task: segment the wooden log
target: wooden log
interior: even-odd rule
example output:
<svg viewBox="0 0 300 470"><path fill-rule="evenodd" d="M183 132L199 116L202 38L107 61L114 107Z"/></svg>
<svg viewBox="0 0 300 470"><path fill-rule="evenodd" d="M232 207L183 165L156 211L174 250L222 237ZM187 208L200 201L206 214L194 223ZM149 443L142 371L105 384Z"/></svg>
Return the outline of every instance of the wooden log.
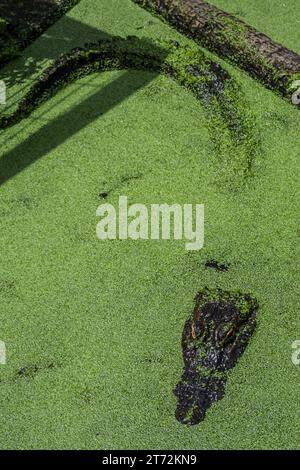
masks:
<svg viewBox="0 0 300 470"><path fill-rule="evenodd" d="M232 62L248 72L253 77L260 80L268 87L278 91L285 96L291 96L295 91L292 86L293 82L300 79L300 55L275 42L264 34L259 32L234 16L221 10L214 6L202 0L132 0L137 4L164 18L169 23L177 29L195 40L207 49Z"/></svg>

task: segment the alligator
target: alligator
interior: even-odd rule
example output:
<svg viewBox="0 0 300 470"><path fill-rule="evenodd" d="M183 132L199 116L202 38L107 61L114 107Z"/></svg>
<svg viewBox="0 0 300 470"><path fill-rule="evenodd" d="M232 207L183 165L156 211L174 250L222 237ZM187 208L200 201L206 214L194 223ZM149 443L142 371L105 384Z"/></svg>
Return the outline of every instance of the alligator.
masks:
<svg viewBox="0 0 300 470"><path fill-rule="evenodd" d="M233 368L245 350L256 328L256 314L258 307L257 300L250 295L237 292L233 293L219 289L210 289L206 288L196 294L194 311L185 324L182 339L182 347L184 363L184 370L182 378L174 391L178 399L178 403L175 416L180 423L192 425L197 424L204 419L207 409L214 403L223 398L229 370Z"/></svg>

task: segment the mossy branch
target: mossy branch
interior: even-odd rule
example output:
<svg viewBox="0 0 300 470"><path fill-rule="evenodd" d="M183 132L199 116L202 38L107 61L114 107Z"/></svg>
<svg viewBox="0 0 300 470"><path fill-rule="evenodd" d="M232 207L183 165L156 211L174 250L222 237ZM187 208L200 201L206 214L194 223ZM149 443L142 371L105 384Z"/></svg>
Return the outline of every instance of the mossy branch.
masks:
<svg viewBox="0 0 300 470"><path fill-rule="evenodd" d="M208 115L208 128L215 153L218 157L218 172L224 184L229 184L231 189L244 185L253 174L260 145L255 129L255 120L245 103L239 87L229 73L218 64L211 61L205 55L196 45L182 47L178 42L155 42L146 38L142 39L134 37L122 38L115 37L108 40L102 40L97 43L86 44L84 48L75 48L68 54L63 55L42 74L25 95L14 112L0 115L0 129L7 129L27 117L41 104L51 97L60 89L76 79L92 73L110 70L133 69L153 71L157 73L162 73L173 79L180 85L190 90L203 105Z"/></svg>
<svg viewBox="0 0 300 470"><path fill-rule="evenodd" d="M271 39L235 17L202 0L132 0L137 4L162 17L177 29L192 38L211 51L236 64L268 87L277 91L284 96L289 96L293 93L291 85L300 73L300 56L292 51L275 42Z"/></svg>

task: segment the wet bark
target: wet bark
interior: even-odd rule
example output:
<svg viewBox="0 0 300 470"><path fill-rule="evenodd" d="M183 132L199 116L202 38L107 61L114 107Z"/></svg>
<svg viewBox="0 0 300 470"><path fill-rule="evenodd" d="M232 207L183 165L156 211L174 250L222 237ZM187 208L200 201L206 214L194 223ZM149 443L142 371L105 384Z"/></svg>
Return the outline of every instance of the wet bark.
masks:
<svg viewBox="0 0 300 470"><path fill-rule="evenodd" d="M292 51L277 43L264 34L259 32L242 21L210 4L201 0L132 0L137 4L161 16L177 29L195 40L208 49L222 57L230 60L245 70L252 76L261 81L267 86L278 91L285 96L291 94L290 83L295 75L300 74L300 56Z"/></svg>

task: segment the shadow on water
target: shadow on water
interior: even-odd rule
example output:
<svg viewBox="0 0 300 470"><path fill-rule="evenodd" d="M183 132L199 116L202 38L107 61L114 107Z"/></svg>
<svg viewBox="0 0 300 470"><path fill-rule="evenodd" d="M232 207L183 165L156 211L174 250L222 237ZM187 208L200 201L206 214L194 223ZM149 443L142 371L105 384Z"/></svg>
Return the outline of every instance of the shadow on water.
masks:
<svg viewBox="0 0 300 470"><path fill-rule="evenodd" d="M40 158L44 156L91 123L98 118L119 104L128 97L152 81L155 75L148 73L139 73L135 74L129 71L125 71L117 79L97 91L62 115L50 121L47 125L42 127L0 158L0 185L16 175Z"/></svg>
<svg viewBox="0 0 300 470"><path fill-rule="evenodd" d="M92 27L70 17L65 16L38 38L38 48L35 43L30 46L16 59L7 65L0 71L1 79L5 81L7 88L24 83L34 74L40 70L45 61L56 59L60 54L68 52L75 47L84 45L85 43L94 42L100 39L110 39L111 35L100 30Z"/></svg>
<svg viewBox="0 0 300 470"><path fill-rule="evenodd" d="M60 145L73 135L116 106L140 89L147 85L156 77L157 73L142 72L135 74L125 70L119 77L103 88L98 90L80 103L76 105L66 112L51 121L0 157L0 186L4 183ZM110 35L65 16L60 22L62 27L55 27L55 35L51 35L52 27L39 40L39 48L29 48L25 51L23 64L18 63L18 70L13 71L13 64L5 69L7 75L2 77L8 86L15 84L20 84L35 72L42 60L56 58L60 53L69 51L74 47L102 39L110 39ZM31 66L26 66L26 62L30 59ZM30 50L35 53L28 57ZM63 36L56 35L60 30ZM47 119L47 113L42 116ZM141 43L147 39L140 39Z"/></svg>

